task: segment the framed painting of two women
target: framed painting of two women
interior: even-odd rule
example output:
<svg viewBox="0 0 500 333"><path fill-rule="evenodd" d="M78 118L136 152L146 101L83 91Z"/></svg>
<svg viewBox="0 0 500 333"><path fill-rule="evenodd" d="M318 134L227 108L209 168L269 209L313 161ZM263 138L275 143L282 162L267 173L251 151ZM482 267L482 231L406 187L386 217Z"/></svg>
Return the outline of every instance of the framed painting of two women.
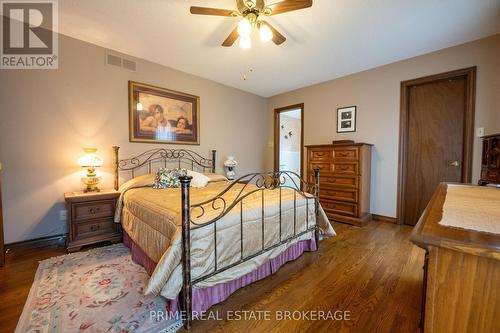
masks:
<svg viewBox="0 0 500 333"><path fill-rule="evenodd" d="M181 144L188 144L199 145L199 111L200 97L133 81L129 81L129 111L130 133L130 141L135 142Z"/></svg>

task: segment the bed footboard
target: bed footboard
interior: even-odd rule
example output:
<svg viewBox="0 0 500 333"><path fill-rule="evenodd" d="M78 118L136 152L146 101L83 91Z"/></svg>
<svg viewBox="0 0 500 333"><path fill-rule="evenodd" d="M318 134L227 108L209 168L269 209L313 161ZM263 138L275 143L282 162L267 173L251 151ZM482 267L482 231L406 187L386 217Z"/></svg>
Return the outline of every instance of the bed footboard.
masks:
<svg viewBox="0 0 500 333"><path fill-rule="evenodd" d="M307 233L314 232L317 250L319 246L319 227L317 222L319 217L320 169L314 169L315 183L311 185L301 179L299 175L292 172L283 171L266 174L251 174L241 177L215 197L195 205L190 205L190 184L192 177L188 176L180 177L182 205L182 255L183 285L181 295L182 315L185 329L190 329L192 324L192 285L244 262L286 243ZM238 205L242 216L243 208L242 202L248 195L265 190L279 190L280 220L280 242L267 247L263 243L262 250L246 257L243 256L243 234L241 240L242 259L225 267L217 267L217 245L215 240L215 271L200 277L193 281L191 276L190 235L191 230L212 225L214 226L214 237L216 237L216 221L225 215ZM301 195L306 201L306 220L308 219L309 200L314 200L316 223L312 226L306 221L306 230L298 233L294 232L294 236L283 239L281 233L281 191L284 187L295 191L294 196L294 220L296 212L296 194ZM200 208L204 214L203 206L209 204L214 207L220 203L220 214L214 218L203 223L194 223L191 214L193 208ZM234 201L228 203L221 197L237 184L242 182L247 184L254 182L257 188L249 193L244 192L246 185L240 190ZM262 227L264 224L264 209L262 209ZM243 233L243 218L241 218L241 232ZM262 232L262 237L264 240L264 226ZM262 194L262 203L264 203L264 194ZM313 193L312 197L305 193Z"/></svg>

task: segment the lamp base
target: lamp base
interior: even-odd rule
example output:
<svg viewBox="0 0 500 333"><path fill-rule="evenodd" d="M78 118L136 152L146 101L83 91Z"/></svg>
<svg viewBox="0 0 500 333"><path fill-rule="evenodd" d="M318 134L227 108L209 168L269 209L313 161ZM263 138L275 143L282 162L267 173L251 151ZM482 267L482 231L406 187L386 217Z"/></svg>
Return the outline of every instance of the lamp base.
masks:
<svg viewBox="0 0 500 333"><path fill-rule="evenodd" d="M86 178L81 178L81 180L86 186L85 190L84 188L84 193L93 192L100 192L100 190L97 186L101 179L101 177L84 177Z"/></svg>
<svg viewBox="0 0 500 333"><path fill-rule="evenodd" d="M97 186L95 187L88 187L83 190L84 193L95 192L100 192L100 190Z"/></svg>

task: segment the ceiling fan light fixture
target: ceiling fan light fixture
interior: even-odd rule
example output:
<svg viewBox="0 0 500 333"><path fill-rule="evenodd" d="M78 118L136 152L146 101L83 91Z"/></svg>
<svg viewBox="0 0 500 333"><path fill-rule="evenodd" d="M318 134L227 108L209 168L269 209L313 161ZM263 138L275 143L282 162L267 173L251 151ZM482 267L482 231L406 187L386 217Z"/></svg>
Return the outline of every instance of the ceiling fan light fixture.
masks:
<svg viewBox="0 0 500 333"><path fill-rule="evenodd" d="M240 37L249 37L251 32L251 25L250 21L246 18L242 18L238 24L238 28L237 30Z"/></svg>
<svg viewBox="0 0 500 333"><path fill-rule="evenodd" d="M272 32L268 25L264 23L260 24L259 32L260 34L260 38L261 42L265 43L268 42L274 38L272 37L274 37Z"/></svg>
<svg viewBox="0 0 500 333"><path fill-rule="evenodd" d="M250 36L240 36L239 43L239 47L246 50L251 48L251 41Z"/></svg>

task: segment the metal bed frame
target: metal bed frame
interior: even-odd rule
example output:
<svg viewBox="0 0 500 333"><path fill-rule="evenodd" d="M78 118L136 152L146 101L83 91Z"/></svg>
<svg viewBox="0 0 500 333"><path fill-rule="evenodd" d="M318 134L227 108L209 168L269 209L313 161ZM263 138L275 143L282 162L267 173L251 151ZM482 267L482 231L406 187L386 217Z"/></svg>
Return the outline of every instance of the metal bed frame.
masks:
<svg viewBox="0 0 500 333"><path fill-rule="evenodd" d="M181 293L181 305L184 312L183 316L185 329L190 329L192 322L192 286L197 283L229 269L301 236L307 233L314 232L317 249L319 245L319 228L317 224L319 208L319 169L314 169L315 183L311 184L302 180L298 174L287 171L282 171L266 173L252 173L241 177L234 181L220 193L214 197L194 205L190 204L190 184L192 177L188 176L180 177L181 186L182 224L182 253L183 285ZM155 165L166 167L168 163L174 163L177 167L190 166L192 171L196 168L201 171L209 170L214 173L216 164L216 150L211 150L211 158L205 158L193 151L182 149L166 149L162 148L152 149L128 159L119 159L119 147L114 145L114 186L117 191L119 187L119 172L129 172L133 178L138 169L146 168L148 173L152 172ZM222 267L217 266L217 221L229 213L239 205L240 215L240 260ZM214 270L193 280L191 276L190 247L190 231L194 229L212 227L214 231ZM243 234L243 200L254 193L261 193L262 201L261 216L262 238L262 250L244 257ZM265 190L279 190L279 242L265 247L264 237L265 233L264 214ZM293 215L294 221L293 236L283 238L282 231L282 198L281 193L284 188L293 190ZM296 231L297 217L297 194L306 200L306 229L300 232ZM193 221L192 217L199 221L205 213L205 207L220 211L214 217L201 223ZM317 223L310 225L309 221L309 201L313 201ZM233 189L238 192L235 198L229 202L222 196ZM248 192L249 184L255 185Z"/></svg>

